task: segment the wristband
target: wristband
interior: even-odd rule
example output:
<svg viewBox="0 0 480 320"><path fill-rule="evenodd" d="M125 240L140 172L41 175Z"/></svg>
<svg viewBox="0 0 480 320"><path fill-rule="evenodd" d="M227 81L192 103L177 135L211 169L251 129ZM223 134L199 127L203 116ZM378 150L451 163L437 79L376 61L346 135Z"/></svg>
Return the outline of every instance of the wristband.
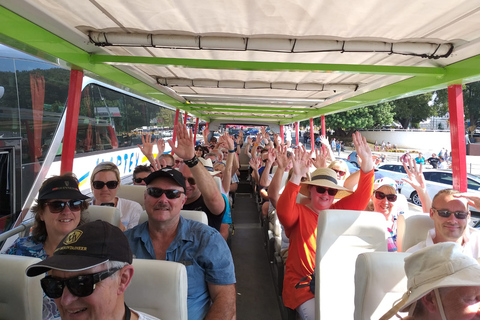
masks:
<svg viewBox="0 0 480 320"><path fill-rule="evenodd" d="M184 160L184 163L190 168L191 168L197 165L199 161L197 157L195 155L192 159L188 160Z"/></svg>
<svg viewBox="0 0 480 320"><path fill-rule="evenodd" d="M231 149L233 150L228 150L229 153L235 153L235 149Z"/></svg>

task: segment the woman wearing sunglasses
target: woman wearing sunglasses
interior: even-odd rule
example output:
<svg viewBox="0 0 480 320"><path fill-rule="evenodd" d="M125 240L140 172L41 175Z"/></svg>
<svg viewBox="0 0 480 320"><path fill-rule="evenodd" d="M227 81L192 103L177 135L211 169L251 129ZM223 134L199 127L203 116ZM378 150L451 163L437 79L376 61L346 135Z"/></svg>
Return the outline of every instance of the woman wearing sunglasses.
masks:
<svg viewBox="0 0 480 320"><path fill-rule="evenodd" d="M308 287L295 288L301 279L312 274L315 268L316 235L318 215L321 210L332 209L363 210L368 203L372 192L374 173L371 152L365 138L357 132L352 136L358 156L363 160L361 164L359 184L357 190L353 193L337 183L337 173L329 168L320 167L311 174L311 181L300 181L309 171L311 160L311 153L305 151L304 147L296 149L293 158L293 173L277 203L277 215L290 241L285 273L283 289L283 300L286 307L296 309L301 319L315 319L315 302L314 295ZM299 192L307 196L309 200L306 205L297 203L296 199ZM340 200L334 203L335 198L341 198Z"/></svg>
<svg viewBox="0 0 480 320"><path fill-rule="evenodd" d="M132 228L137 225L141 214L143 211L141 205L137 202L126 199L120 198L116 196L120 182L120 173L117 166L111 162L100 162L94 169L90 178L93 197L91 204L96 205L106 205L116 207L121 213L121 225L119 226L122 231Z"/></svg>
<svg viewBox="0 0 480 320"><path fill-rule="evenodd" d="M336 172L337 176L337 181L339 184L343 186L343 183L350 174L347 164L342 160L335 160L330 163L328 167L329 168Z"/></svg>
<svg viewBox="0 0 480 320"><path fill-rule="evenodd" d="M78 180L71 174L65 174L60 176L55 176L45 180L40 189L38 197L35 204L31 208L35 221L32 231L32 235L27 237L17 239L11 247L5 252L8 254L35 257L39 258L43 260L52 255L56 247L65 236L79 225L83 223L82 215L89 205L85 200L89 198L82 194L78 188ZM54 301L46 296L44 296L43 307L43 319L59 319L60 316Z"/></svg>

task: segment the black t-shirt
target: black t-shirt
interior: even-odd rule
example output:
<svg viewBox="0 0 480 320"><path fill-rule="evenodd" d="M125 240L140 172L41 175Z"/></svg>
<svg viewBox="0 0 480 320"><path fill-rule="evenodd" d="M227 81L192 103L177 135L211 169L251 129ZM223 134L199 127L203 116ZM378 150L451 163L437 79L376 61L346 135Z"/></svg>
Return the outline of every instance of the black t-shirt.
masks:
<svg viewBox="0 0 480 320"><path fill-rule="evenodd" d="M440 159L436 158L431 157L426 160L434 167L432 168L438 168L439 160Z"/></svg>
<svg viewBox="0 0 480 320"><path fill-rule="evenodd" d="M208 220L208 225L214 228L219 231L220 231L220 227L226 210L226 204L223 211L220 215L216 215L212 214L205 204L203 198L202 194L197 200L189 204L185 204L182 208L186 210L203 211L206 213ZM225 201L223 197L221 198Z"/></svg>

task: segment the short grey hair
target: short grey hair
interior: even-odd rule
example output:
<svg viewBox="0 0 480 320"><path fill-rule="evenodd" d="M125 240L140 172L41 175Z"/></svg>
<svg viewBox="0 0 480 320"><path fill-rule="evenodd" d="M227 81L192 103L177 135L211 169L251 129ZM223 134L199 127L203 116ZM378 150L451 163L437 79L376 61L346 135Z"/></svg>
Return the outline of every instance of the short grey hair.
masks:
<svg viewBox="0 0 480 320"><path fill-rule="evenodd" d="M120 269L130 264L128 262L116 261L107 261L106 263L108 271L109 270L117 268ZM118 275L118 273L116 273L111 276L113 277L117 277Z"/></svg>

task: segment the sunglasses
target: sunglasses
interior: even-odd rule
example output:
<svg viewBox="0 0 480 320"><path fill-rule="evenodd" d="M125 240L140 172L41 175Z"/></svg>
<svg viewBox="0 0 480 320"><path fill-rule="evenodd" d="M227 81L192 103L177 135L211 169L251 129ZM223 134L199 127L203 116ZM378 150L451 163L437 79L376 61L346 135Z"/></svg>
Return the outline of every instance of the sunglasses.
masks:
<svg viewBox="0 0 480 320"><path fill-rule="evenodd" d="M338 192L338 190L336 189L327 188L320 186L315 186L316 190L316 192L320 194L325 194L323 193L328 192L328 195L333 196L335 196Z"/></svg>
<svg viewBox="0 0 480 320"><path fill-rule="evenodd" d="M389 202L395 202L397 199L397 195L395 194L388 194L388 195L384 193L379 191L375 191L374 194L376 199L381 200L382 200L386 197Z"/></svg>
<svg viewBox="0 0 480 320"><path fill-rule="evenodd" d="M152 187L148 188L147 189L147 194L155 198L160 198L164 193L168 199L175 199L180 197L183 192L182 192L178 190L168 189L164 189Z"/></svg>
<svg viewBox="0 0 480 320"><path fill-rule="evenodd" d="M431 209L435 211L436 211L440 217L448 218L452 215L450 214L454 214L455 218L460 219L466 219L468 216L469 212L461 211L452 212L447 210L438 210L434 208Z"/></svg>
<svg viewBox="0 0 480 320"><path fill-rule="evenodd" d="M88 296L92 294L95 288L95 284L109 277L122 268L114 268L114 269L102 271L94 274L82 275L70 278L65 279L53 278L52 276L48 276L40 280L42 288L47 296L53 299L56 299L61 297L63 293L65 286L67 287L70 293L78 297L84 297Z"/></svg>
<svg viewBox="0 0 480 320"><path fill-rule="evenodd" d="M196 182L194 178L190 177L186 178L186 181L191 185L196 185Z"/></svg>
<svg viewBox="0 0 480 320"><path fill-rule="evenodd" d="M333 170L340 176L344 176L346 173L347 172L335 169L331 169Z"/></svg>
<svg viewBox="0 0 480 320"><path fill-rule="evenodd" d="M100 181L94 181L92 184L95 189L102 189L106 185L108 189L114 189L118 187L118 181L110 181L106 182Z"/></svg>
<svg viewBox="0 0 480 320"><path fill-rule="evenodd" d="M142 180L143 182L145 178L135 178L132 180L136 183L142 183ZM108 185L107 186L108 188Z"/></svg>
<svg viewBox="0 0 480 320"><path fill-rule="evenodd" d="M68 201L55 201L47 202L46 205L48 206L51 213L59 213L63 211L67 205L73 213L73 211L80 211L83 203L85 201L81 200L70 200Z"/></svg>

